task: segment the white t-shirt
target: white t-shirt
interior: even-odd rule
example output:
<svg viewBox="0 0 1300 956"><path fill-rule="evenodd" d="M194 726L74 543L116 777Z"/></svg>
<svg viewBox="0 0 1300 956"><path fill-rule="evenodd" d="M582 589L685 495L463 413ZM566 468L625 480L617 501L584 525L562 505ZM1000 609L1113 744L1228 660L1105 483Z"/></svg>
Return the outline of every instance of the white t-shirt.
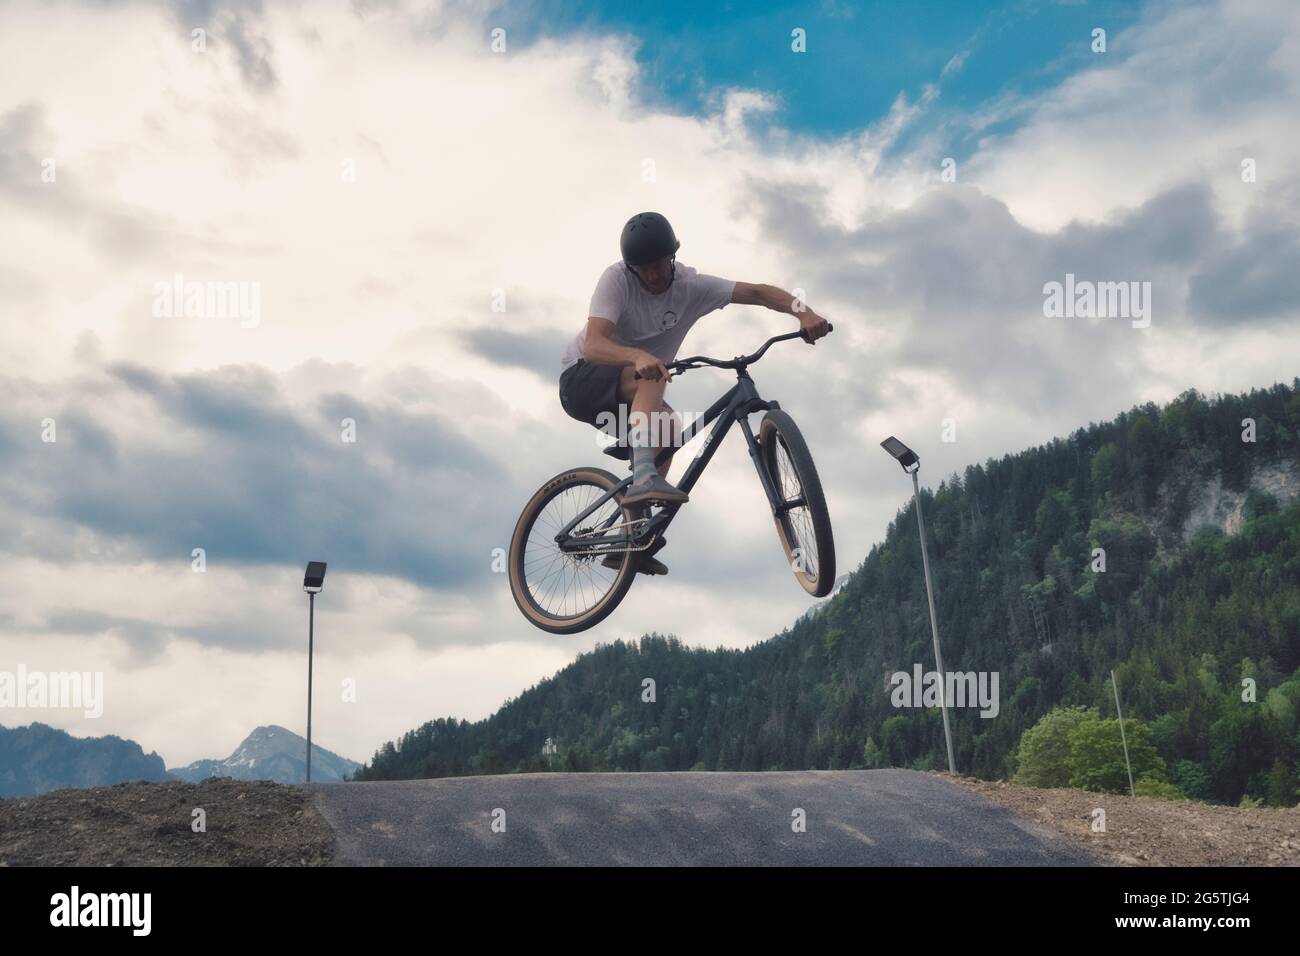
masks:
<svg viewBox="0 0 1300 956"><path fill-rule="evenodd" d="M642 349L654 355L666 364L674 359L686 334L700 317L725 306L730 302L735 285L734 281L699 273L692 267L676 263L673 282L665 292L655 295L648 292L622 261L609 265L598 280L589 309L589 316L603 318L615 323L614 341L618 344ZM586 325L568 345L562 357L562 365L565 369L582 357L585 343Z"/></svg>

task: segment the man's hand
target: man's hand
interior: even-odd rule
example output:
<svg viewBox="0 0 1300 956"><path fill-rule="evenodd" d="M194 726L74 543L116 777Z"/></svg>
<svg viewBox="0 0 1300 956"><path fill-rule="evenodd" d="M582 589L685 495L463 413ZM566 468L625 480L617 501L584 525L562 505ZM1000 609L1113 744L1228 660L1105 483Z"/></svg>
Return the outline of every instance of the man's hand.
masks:
<svg viewBox="0 0 1300 956"><path fill-rule="evenodd" d="M633 363L636 377L651 381L671 381L671 374L662 361L649 352L641 351Z"/></svg>
<svg viewBox="0 0 1300 956"><path fill-rule="evenodd" d="M823 337L828 333L829 329L827 321L809 308L799 314L800 326L810 344L814 343L816 339Z"/></svg>

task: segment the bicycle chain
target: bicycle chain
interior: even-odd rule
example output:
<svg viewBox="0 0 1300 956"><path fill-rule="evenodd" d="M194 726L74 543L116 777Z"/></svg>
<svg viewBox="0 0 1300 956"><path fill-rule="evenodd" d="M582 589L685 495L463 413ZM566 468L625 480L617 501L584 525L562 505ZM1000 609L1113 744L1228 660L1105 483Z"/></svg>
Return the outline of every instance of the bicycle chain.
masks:
<svg viewBox="0 0 1300 956"><path fill-rule="evenodd" d="M646 544L639 546L623 548L616 548L596 549L585 551L571 551L566 553L573 555L592 556L611 554L620 554L643 551L653 546L659 538L659 534L657 531Z"/></svg>
<svg viewBox="0 0 1300 956"><path fill-rule="evenodd" d="M656 543L660 536L660 532L655 532L650 539L643 545L624 548L607 548L576 552L567 552L573 555L592 556L612 554L638 553L648 549ZM638 523L647 523L651 521L650 516L634 520Z"/></svg>

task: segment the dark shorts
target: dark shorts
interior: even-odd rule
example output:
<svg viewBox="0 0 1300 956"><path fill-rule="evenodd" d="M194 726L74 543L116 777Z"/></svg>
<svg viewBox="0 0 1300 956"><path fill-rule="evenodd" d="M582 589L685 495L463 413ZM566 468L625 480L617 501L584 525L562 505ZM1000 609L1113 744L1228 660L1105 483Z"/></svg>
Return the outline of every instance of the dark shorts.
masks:
<svg viewBox="0 0 1300 956"><path fill-rule="evenodd" d="M559 395L563 410L571 417L597 428L610 419L598 422L598 416L607 413L614 416L615 429L621 417L619 412L618 387L621 371L619 366L592 363L579 359L562 372L559 383Z"/></svg>

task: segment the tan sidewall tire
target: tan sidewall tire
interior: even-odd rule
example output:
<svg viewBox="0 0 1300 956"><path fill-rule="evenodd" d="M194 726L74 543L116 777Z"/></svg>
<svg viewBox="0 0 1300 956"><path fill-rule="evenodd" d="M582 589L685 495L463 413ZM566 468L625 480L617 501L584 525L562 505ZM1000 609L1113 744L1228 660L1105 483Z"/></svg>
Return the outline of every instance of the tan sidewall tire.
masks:
<svg viewBox="0 0 1300 956"><path fill-rule="evenodd" d="M572 634L588 629L601 621L617 607L630 588L636 576L635 561L626 560L613 586L601 602L582 615L569 618L557 618L548 615L535 605L526 592L526 583L521 579L522 555L528 534L541 508L563 488L576 484L597 484L607 491L620 483L611 473L595 467L581 467L562 472L546 482L533 496L523 510L513 533L508 560L508 573L512 595L519 609L530 622L539 628L554 634Z"/></svg>
<svg viewBox="0 0 1300 956"><path fill-rule="evenodd" d="M782 410L772 410L765 415L760 425L759 440L763 461L774 484L779 488L779 479L776 464L776 436L779 431L785 442L808 503L818 555L818 574L814 580L806 572L791 570L798 582L810 594L816 597L825 597L833 587L835 571L834 543L829 516L819 478L806 444L792 418ZM788 563L794 565L793 549L783 521L774 515L774 523Z"/></svg>

